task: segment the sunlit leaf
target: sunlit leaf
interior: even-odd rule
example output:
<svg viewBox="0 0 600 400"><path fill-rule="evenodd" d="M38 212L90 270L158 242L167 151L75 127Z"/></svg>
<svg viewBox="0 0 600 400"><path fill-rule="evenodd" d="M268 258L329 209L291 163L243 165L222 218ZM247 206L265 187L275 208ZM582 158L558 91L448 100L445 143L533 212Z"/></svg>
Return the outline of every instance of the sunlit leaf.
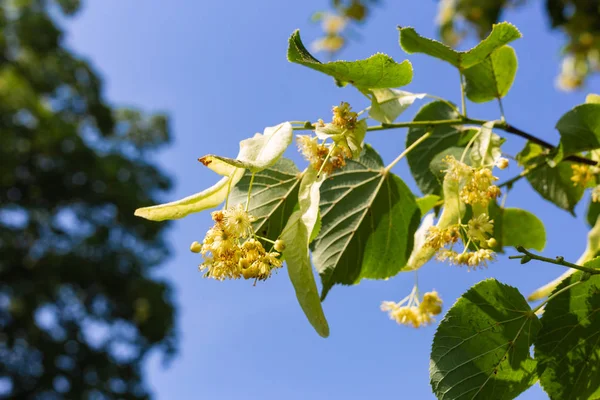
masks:
<svg viewBox="0 0 600 400"><path fill-rule="evenodd" d="M333 173L322 185L320 206L322 224L321 231L311 246L313 253L313 261L321 277L323 285L323 299L334 284L344 284L349 285L357 283L363 278L380 279L391 277L400 271L405 265L413 247L414 235L420 221L420 212L413 195L400 178L386 171L378 154L367 145L358 161L349 161L346 167Z"/></svg>
<svg viewBox="0 0 600 400"><path fill-rule="evenodd" d="M433 195L430 194L416 199L417 204L421 212L421 216L426 214L434 208L439 201L441 196Z"/></svg>
<svg viewBox="0 0 600 400"><path fill-rule="evenodd" d="M447 62L462 70L466 69L482 62L495 50L512 41L521 37L519 30L513 25L507 22L503 22L498 24L493 25L492 31L490 35L473 48L467 51L457 51L446 45L438 41L420 36L412 27L399 28L400 34L400 44L404 51L408 53L423 53Z"/></svg>
<svg viewBox="0 0 600 400"><path fill-rule="evenodd" d="M548 153L540 146L534 143L528 142L523 150L518 154L517 158L520 164L527 168L531 168L531 171L526 175L527 180L535 190L544 198L557 206L574 214L575 205L581 200L584 190L580 185L575 186L571 178L573 171L571 167L572 163L565 161L561 162L553 168L547 164Z"/></svg>
<svg viewBox="0 0 600 400"><path fill-rule="evenodd" d="M459 298L441 322L434 337L431 354L430 369L431 386L438 399L512 399L535 383L537 379L536 364L530 355L530 347L542 325L523 297L516 288L503 284L493 279L488 279L475 285Z"/></svg>
<svg viewBox="0 0 600 400"><path fill-rule="evenodd" d="M289 39L289 43L287 55L289 61L295 63L303 65L331 76L335 79L338 84L343 86L349 83L359 88L367 89L388 88L393 88L406 85L411 82L413 73L411 63L406 60L401 63L396 63L393 59L386 55L382 54L376 54L364 60L360 60L351 62L347 61L337 61L322 63L310 54L301 41L299 30L296 30Z"/></svg>
<svg viewBox="0 0 600 400"><path fill-rule="evenodd" d="M495 50L482 62L464 70L465 82L465 92L468 99L474 102L479 103L490 101L499 98L503 98L509 91L515 78L518 64L515 52L512 47L505 45Z"/></svg>
<svg viewBox="0 0 600 400"><path fill-rule="evenodd" d="M292 161L282 157L276 164L260 172L255 174L248 212L257 219L252 225L256 233L271 240L276 240L279 236L288 220L298 203L298 192L301 176L300 172ZM247 200L247 195L252 174L248 170L243 177L231 192L229 201L230 205L245 204Z"/></svg>

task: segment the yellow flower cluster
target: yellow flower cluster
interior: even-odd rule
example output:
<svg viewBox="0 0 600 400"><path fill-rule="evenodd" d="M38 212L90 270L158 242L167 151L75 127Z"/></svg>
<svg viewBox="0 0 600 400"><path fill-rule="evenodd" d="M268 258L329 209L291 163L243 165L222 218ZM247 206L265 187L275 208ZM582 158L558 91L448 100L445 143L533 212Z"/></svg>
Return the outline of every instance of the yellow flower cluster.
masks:
<svg viewBox="0 0 600 400"><path fill-rule="evenodd" d="M212 213L212 218L215 223L208 231L202 243L193 242L189 250L202 254L204 260L199 269L206 272L204 276L219 280L244 278L246 279L265 280L270 277L273 269L282 267L282 262L277 252L267 252L259 241L253 238L247 239L242 243L239 239L244 239L253 234L252 225L254 218L246 212L241 204L240 205Z"/></svg>
<svg viewBox="0 0 600 400"><path fill-rule="evenodd" d="M338 127L349 130L355 130L358 117L358 113L351 111L351 106L346 102L341 102L340 106L333 106L333 113L332 124Z"/></svg>
<svg viewBox="0 0 600 400"><path fill-rule="evenodd" d="M384 301L381 305L381 310L388 313L391 319L395 320L399 324L409 326L416 328L430 324L433 320L433 316L440 314L442 310L442 301L436 291L425 293L420 301L416 285L412 290L411 294L398 303L389 301Z"/></svg>
<svg viewBox="0 0 600 400"><path fill-rule="evenodd" d="M466 204L480 204L484 206L488 205L490 200L498 197L501 193L500 189L492 183L499 179L493 175L491 169L486 167L478 168L473 168L449 155L444 158L444 162L449 166L445 171L448 178L459 181L461 186L460 195L461 200Z"/></svg>
<svg viewBox="0 0 600 400"><path fill-rule="evenodd" d="M579 164L572 164L571 167L573 172L571 178L570 178L573 183L573 186L580 186L586 188L588 184L594 177L594 170L587 165Z"/></svg>
<svg viewBox="0 0 600 400"><path fill-rule="evenodd" d="M427 234L424 245L433 249L437 252L437 259L440 261L448 261L453 265L464 265L471 269L475 269L482 266L487 266L487 261L493 261L495 257L495 253L488 248L496 246L497 242L493 237L487 237L493 235L493 220L490 220L488 215L484 213L470 219L467 224L455 224L443 229L434 226L430 228ZM463 252L457 252L453 248L460 238L463 243ZM477 251L469 251L468 246L472 243L477 246ZM466 236L466 241L462 234L462 233Z"/></svg>
<svg viewBox="0 0 600 400"><path fill-rule="evenodd" d="M344 167L346 164L345 158L351 158L352 156L348 149L341 146L337 146L333 143L329 144L319 143L317 136L302 135L298 135L296 140L299 149L305 158L316 171L321 171L327 175L332 173L335 170Z"/></svg>

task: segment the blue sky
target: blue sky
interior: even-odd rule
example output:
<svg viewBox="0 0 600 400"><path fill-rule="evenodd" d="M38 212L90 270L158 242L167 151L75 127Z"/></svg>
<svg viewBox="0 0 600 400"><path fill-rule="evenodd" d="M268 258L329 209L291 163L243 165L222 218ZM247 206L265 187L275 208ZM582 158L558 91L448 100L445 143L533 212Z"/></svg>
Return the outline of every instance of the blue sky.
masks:
<svg viewBox="0 0 600 400"><path fill-rule="evenodd" d="M282 121L329 118L331 106L347 100L358 110L367 106L364 98L352 88L337 88L329 77L286 61L287 37L298 27L307 42L319 36L319 27L308 22L312 12L328 7L328 0L294 1L158 1L87 0L85 10L68 24L68 45L91 60L105 79L107 97L117 105L134 105L150 111L165 111L171 114L174 144L156 156L159 163L175 178L176 187L165 200L172 200L199 191L219 179L196 160L209 152L232 157L237 153L238 141ZM388 281L366 281L355 287L334 287L324 304L332 335L326 340L314 333L299 308L285 270L255 288L248 281L220 282L203 279L197 268L200 258L187 250L192 241L201 240L210 223L208 212L177 221L167 234L174 255L159 273L173 281L179 310L178 327L181 339L179 354L167 368L153 355L146 367L148 381L159 399L403 399L433 399L428 381L429 350L435 326L417 330L396 325L379 310L381 300L401 300L411 289L414 276L402 274ZM524 9L504 16L520 28L525 38L513 43L519 57L519 70L513 88L504 101L508 122L555 143L559 137L553 126L562 113L584 100L585 92L563 94L554 88L562 36L548 31L540 2L529 2ZM459 102L458 73L448 65L421 55L405 55L398 46L397 25L413 26L423 35L434 36L437 1L387 1L374 11L371 20L361 29L362 39L351 44L339 57L350 60L367 57L376 52L385 52L398 61L409 58L416 74L406 90L429 93ZM436 289L445 301L446 310L470 285L492 276L527 293L561 273L561 267L532 263L525 266L502 257L486 270L471 272L432 261L418 274L421 291ZM578 207L577 220L542 199L523 181L509 195L507 204L536 212L548 227L547 254L576 260L585 247L584 203ZM370 134L367 139L388 163L404 149L405 129ZM497 119L496 104L468 106L471 117ZM416 188L404 161L394 169L412 188ZM520 138L510 137L504 151L514 154L525 144ZM523 399L545 398L538 386L519 397ZM410 120L420 105L415 105L400 120ZM588 90L600 92L600 81L594 78ZM514 164L505 175L517 174ZM291 148L289 157L301 161Z"/></svg>

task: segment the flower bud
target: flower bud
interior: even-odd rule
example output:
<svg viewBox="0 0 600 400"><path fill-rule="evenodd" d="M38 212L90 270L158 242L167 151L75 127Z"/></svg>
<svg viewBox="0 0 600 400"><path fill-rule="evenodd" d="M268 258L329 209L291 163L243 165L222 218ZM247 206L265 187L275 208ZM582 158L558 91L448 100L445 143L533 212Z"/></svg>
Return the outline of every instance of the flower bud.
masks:
<svg viewBox="0 0 600 400"><path fill-rule="evenodd" d="M505 158L499 158L496 163L496 166L500 169L502 170L507 168L509 164L509 160Z"/></svg>
<svg viewBox="0 0 600 400"><path fill-rule="evenodd" d="M282 252L285 250L286 246L285 242L281 239L277 239L274 244L274 248L276 251L281 253Z"/></svg>
<svg viewBox="0 0 600 400"><path fill-rule="evenodd" d="M489 248L493 248L497 246L497 240L495 238L491 238L487 240L486 243Z"/></svg>
<svg viewBox="0 0 600 400"><path fill-rule="evenodd" d="M200 253L202 246L199 242L195 241L190 245L190 251L196 253Z"/></svg>

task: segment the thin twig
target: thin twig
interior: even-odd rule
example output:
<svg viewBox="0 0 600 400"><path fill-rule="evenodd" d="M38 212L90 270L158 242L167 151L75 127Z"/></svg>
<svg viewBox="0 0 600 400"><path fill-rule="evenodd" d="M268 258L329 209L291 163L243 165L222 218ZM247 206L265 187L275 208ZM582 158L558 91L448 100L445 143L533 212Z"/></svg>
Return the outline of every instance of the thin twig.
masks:
<svg viewBox="0 0 600 400"><path fill-rule="evenodd" d="M521 246L516 246L516 250L525 255L509 256L510 259L517 259L528 260L524 262L528 262L530 260L537 260L549 263L563 266L567 267L591 274L600 274L600 269L593 268L582 266L565 261L563 257L559 256L554 259L541 256L530 252Z"/></svg>

